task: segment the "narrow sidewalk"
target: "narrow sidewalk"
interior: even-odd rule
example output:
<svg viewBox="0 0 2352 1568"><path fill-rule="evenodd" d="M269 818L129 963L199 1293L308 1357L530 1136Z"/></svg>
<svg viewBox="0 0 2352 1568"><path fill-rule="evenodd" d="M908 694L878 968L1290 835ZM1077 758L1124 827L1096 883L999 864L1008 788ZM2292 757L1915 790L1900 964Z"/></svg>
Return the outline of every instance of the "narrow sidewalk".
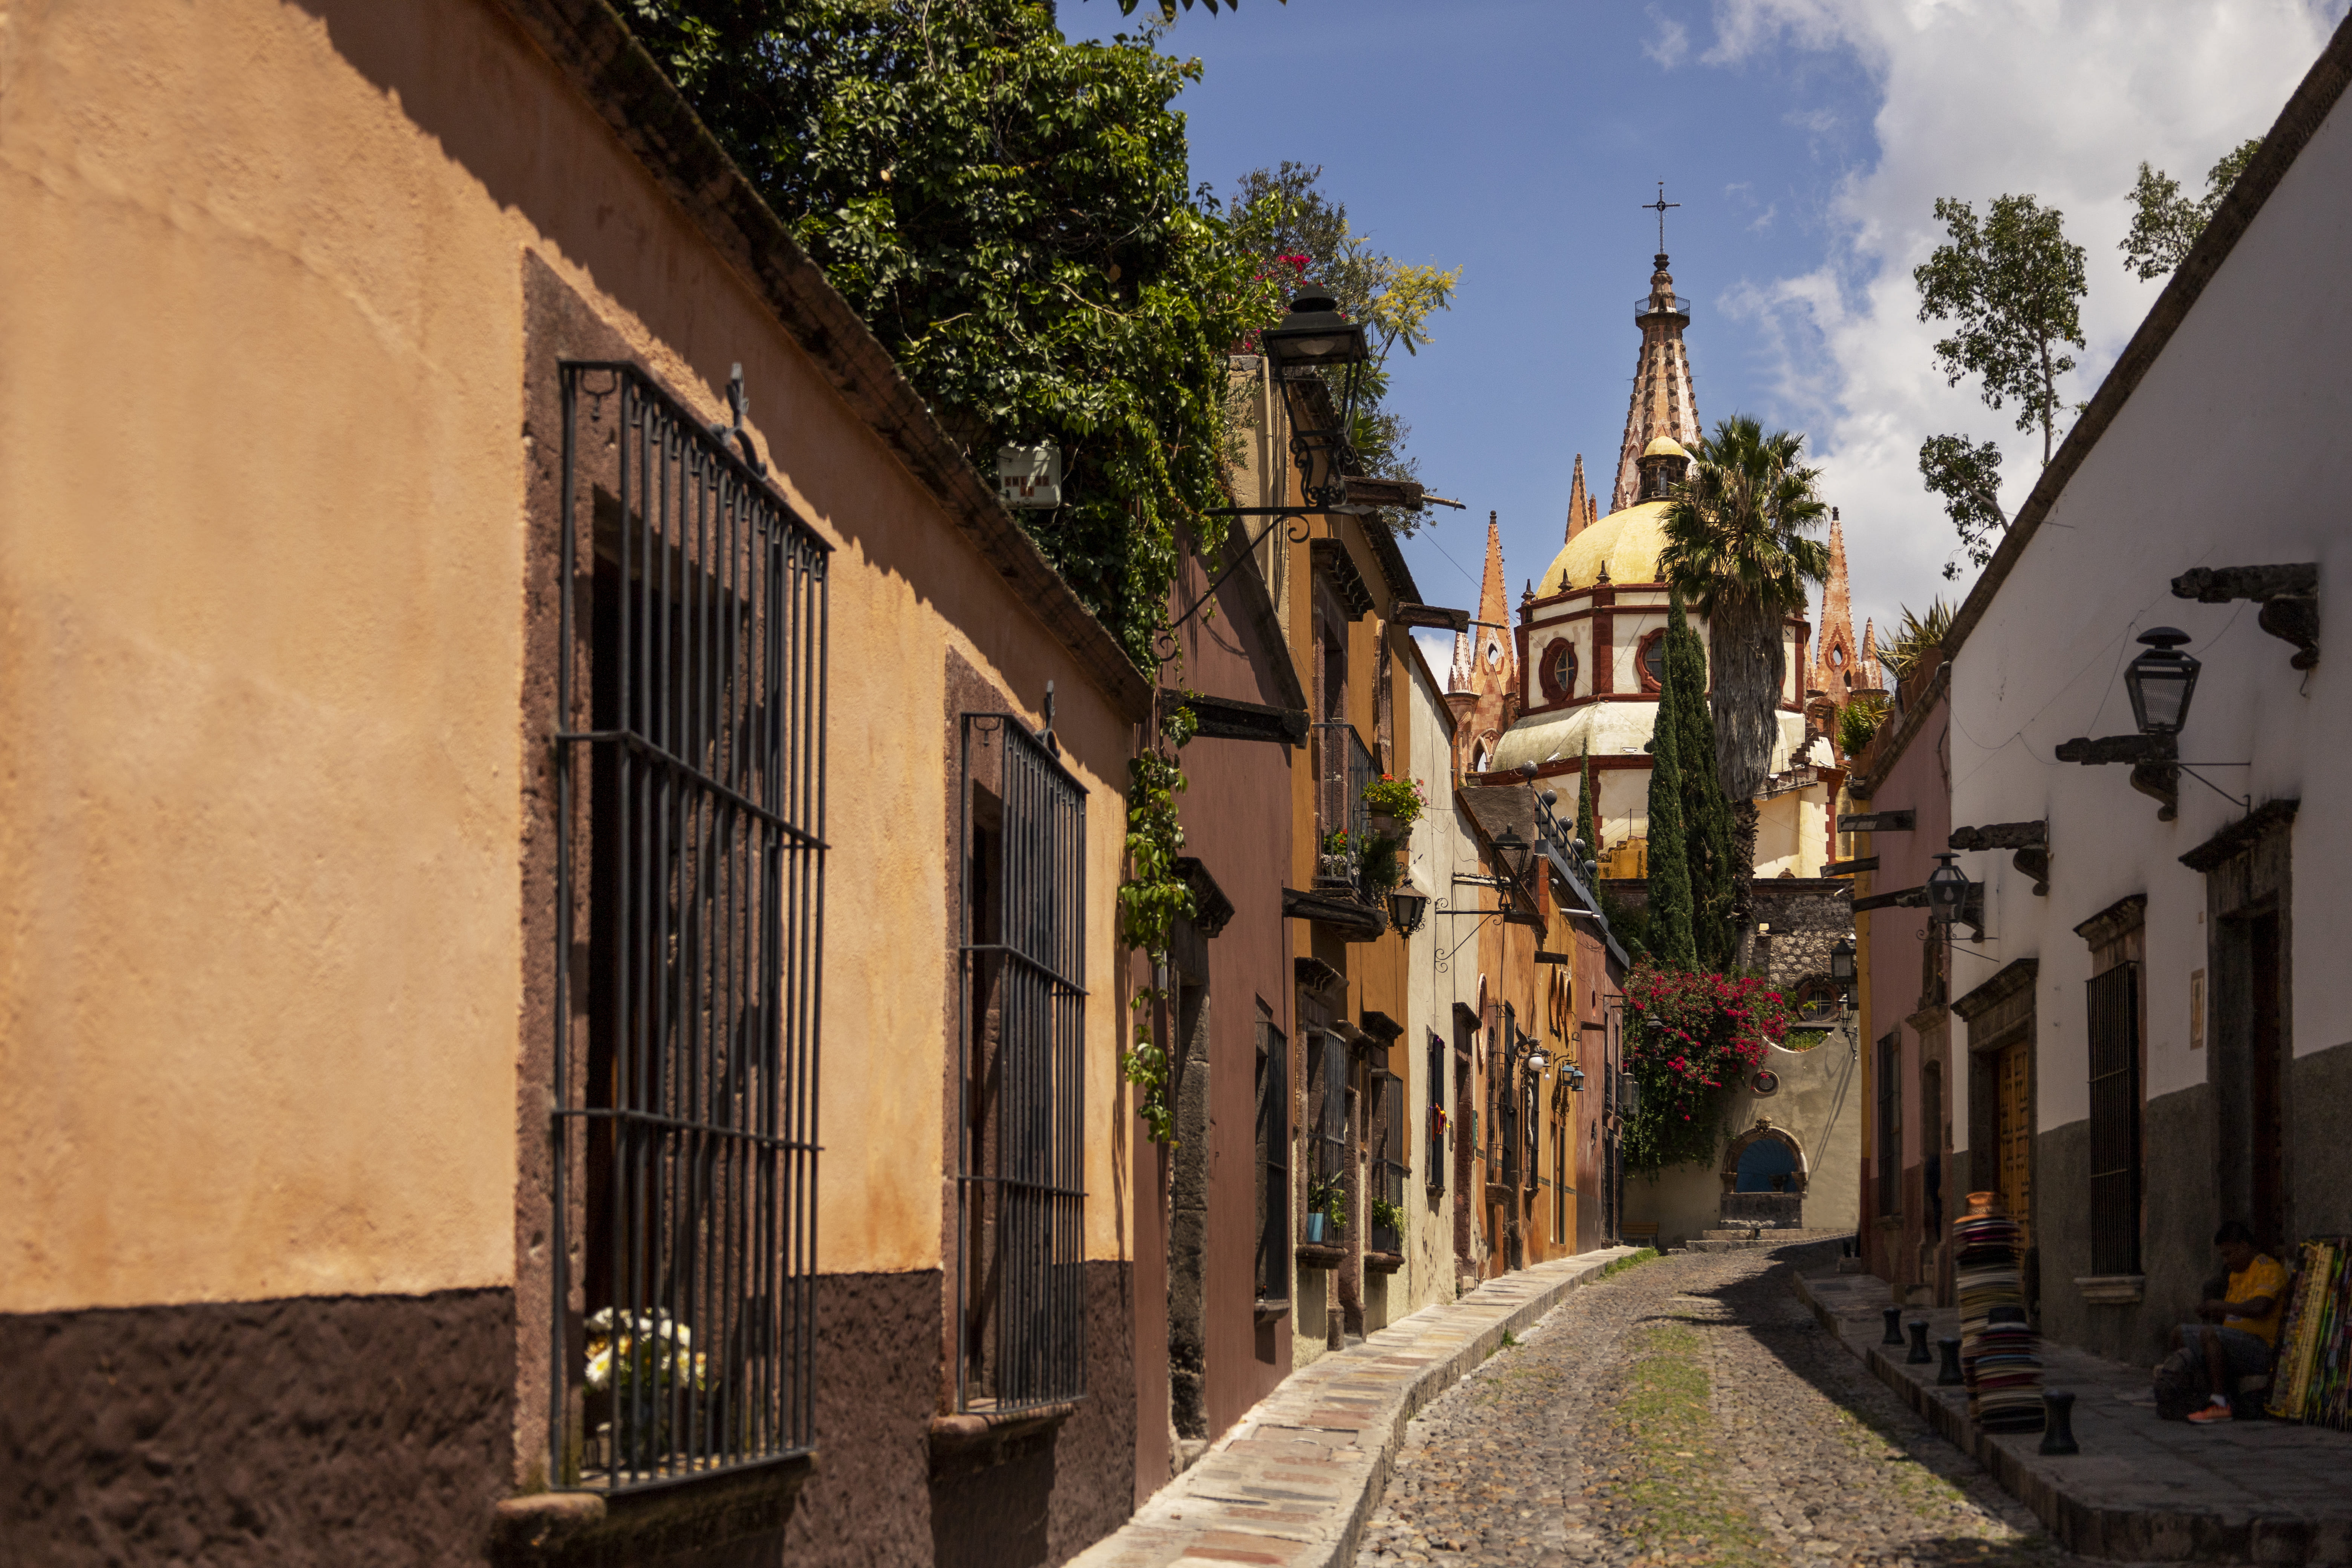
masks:
<svg viewBox="0 0 2352 1568"><path fill-rule="evenodd" d="M1295 1373L1251 1410L1191 1468L1153 1496L1125 1526L1072 1560L1072 1568L1198 1568L1237 1563L1317 1568L1351 1563L1363 1525L1380 1498L1406 1425L1413 1415L1488 1358L1507 1332L1524 1331L1613 1261L1637 1250L1621 1246L1543 1263L1486 1283L1452 1303L1428 1307Z"/></svg>
<svg viewBox="0 0 2352 1568"><path fill-rule="evenodd" d="M2044 1342L2042 1386L2076 1394L2071 1426L2082 1452L2074 1456L2042 1456L2040 1433L1988 1434L1967 1417L1964 1389L1937 1386L1937 1363L1908 1364L1906 1349L1881 1345L1889 1286L1873 1275L1799 1275L1796 1288L1825 1327L1947 1438L1969 1454L2039 1517L2054 1538L2082 1555L2138 1563L2196 1561L2334 1563L2352 1562L2352 1435L2270 1418L2205 1427L2157 1416L2149 1372ZM1902 1321L1927 1321L1930 1342L1959 1333L1956 1309L1906 1309Z"/></svg>

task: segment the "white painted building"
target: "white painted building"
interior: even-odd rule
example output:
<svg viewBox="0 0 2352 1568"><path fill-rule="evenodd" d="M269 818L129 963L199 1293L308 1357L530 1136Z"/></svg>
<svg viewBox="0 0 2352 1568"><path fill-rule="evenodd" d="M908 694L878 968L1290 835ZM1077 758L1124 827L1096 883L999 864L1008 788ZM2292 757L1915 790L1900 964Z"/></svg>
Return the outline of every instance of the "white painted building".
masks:
<svg viewBox="0 0 2352 1568"><path fill-rule="evenodd" d="M1950 638L1950 784L1955 842L1996 825L2043 825L2047 890L2012 847L1962 853L1959 865L1984 887L1981 941L1962 924L1949 962L1956 1035L1953 1199L1973 1188L2002 1191L2029 1227L2041 1322L2052 1336L2127 1359L2150 1360L2217 1266L2210 1237L2224 1218L2247 1218L2271 1247L2352 1227L2352 647L2333 647L2352 581L2352 109L2337 100L2352 55L2340 31L2056 456L1958 616ZM2136 733L2124 676L2144 634L2165 626L2181 630L2202 668L2179 742L2176 805L2135 789L2133 767L2059 762L2063 742ZM2231 568L2309 565L2316 600L2229 598L2231 588L2294 588L2293 574L2247 581ZM2318 616L2316 667L2263 626ZM2212 572L2210 603L2178 596L2176 579ZM2138 770L2138 784L2162 791L2159 767Z"/></svg>

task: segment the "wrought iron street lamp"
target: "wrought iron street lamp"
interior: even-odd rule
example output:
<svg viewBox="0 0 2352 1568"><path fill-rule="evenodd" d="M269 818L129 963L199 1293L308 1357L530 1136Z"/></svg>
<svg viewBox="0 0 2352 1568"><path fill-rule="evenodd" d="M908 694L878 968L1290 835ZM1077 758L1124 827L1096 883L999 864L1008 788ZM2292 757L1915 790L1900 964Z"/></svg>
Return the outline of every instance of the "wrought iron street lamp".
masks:
<svg viewBox="0 0 2352 1568"><path fill-rule="evenodd" d="M1516 828L1508 826L1494 839L1494 847L1505 876L1516 883L1523 879L1532 847L1516 832Z"/></svg>
<svg viewBox="0 0 2352 1568"><path fill-rule="evenodd" d="M1361 363L1369 358L1368 340L1362 324L1350 321L1339 312L1334 296L1309 289L1295 297L1282 322L1260 333L1261 346L1277 366L1342 366Z"/></svg>
<svg viewBox="0 0 2352 1568"><path fill-rule="evenodd" d="M2156 627L2137 639L2149 649L2132 660L2126 671L2125 682L2137 729L2144 735L2177 735L2183 727L2200 670L2200 660L2177 650L2191 639L2176 627Z"/></svg>
<svg viewBox="0 0 2352 1568"><path fill-rule="evenodd" d="M1399 934L1409 937L1416 931L1424 917L1429 901L1428 896L1407 884L1402 884L1389 892L1388 899L1392 922Z"/></svg>
<svg viewBox="0 0 2352 1568"><path fill-rule="evenodd" d="M1328 369L1345 371L1345 382L1335 429L1295 428L1292 443L1293 457L1298 466L1302 496L1315 506L1328 508L1346 503L1345 476L1354 464L1349 439L1364 364L1370 359L1364 326L1339 314L1333 296L1311 289L1295 297L1282 322L1260 333L1260 345L1279 374L1305 374Z"/></svg>
<svg viewBox="0 0 2352 1568"><path fill-rule="evenodd" d="M1956 855L1947 852L1937 855L1939 866L1927 879L1926 889L1931 920L1948 929L1964 914L1971 881L1954 863Z"/></svg>
<svg viewBox="0 0 2352 1568"><path fill-rule="evenodd" d="M1851 939L1843 937L1832 947L1830 956L1830 978L1842 990L1852 985L1856 976L1856 949Z"/></svg>

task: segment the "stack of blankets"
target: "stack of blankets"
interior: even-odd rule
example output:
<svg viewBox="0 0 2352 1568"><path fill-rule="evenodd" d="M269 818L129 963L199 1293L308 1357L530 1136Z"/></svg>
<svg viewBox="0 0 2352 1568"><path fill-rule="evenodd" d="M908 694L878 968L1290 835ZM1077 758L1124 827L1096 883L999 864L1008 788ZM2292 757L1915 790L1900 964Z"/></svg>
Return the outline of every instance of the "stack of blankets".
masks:
<svg viewBox="0 0 2352 1568"><path fill-rule="evenodd" d="M2293 1284L2267 1409L2273 1415L2343 1430L2352 1430L2352 1237L2316 1237L2304 1243Z"/></svg>
<svg viewBox="0 0 2352 1568"><path fill-rule="evenodd" d="M2027 1321L2020 1256L2021 1238L2018 1225L2005 1214L1979 1211L1954 1222L1956 1281L1962 1322L1961 1359L1971 1415L1986 1431L2040 1431L2044 1420L2036 1337Z"/></svg>

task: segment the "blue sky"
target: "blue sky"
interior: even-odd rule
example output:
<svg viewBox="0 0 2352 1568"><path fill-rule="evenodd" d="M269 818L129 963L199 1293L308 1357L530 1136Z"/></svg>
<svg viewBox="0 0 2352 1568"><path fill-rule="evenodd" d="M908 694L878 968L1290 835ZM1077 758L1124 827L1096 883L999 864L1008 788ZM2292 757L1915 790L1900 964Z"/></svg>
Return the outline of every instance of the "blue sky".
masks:
<svg viewBox="0 0 2352 1568"><path fill-rule="evenodd" d="M1957 591L1939 574L1956 542L1915 470L1919 440L1942 429L2004 441L2011 508L2031 489L2040 447L1934 371L1908 274L1934 245L1933 198L2032 191L2065 209L2070 234L2088 249L2087 350L2068 397L2087 398L2160 287L2129 279L2116 247L2129 220L2125 197L2143 157L2196 186L2221 151L2267 128L2344 12L2347 0L1726 0L1717 4L1554 0L1245 0L1238 13L1181 12L1160 47L1202 60L1204 79L1185 93L1194 178L1227 192L1244 171L1286 158L1324 167L1324 185L1376 247L1401 259L1464 268L1460 297L1418 359L1393 365L1395 395L1430 489L1469 503L1404 546L1424 594L1435 603L1474 603L1487 511L1498 512L1513 599L1560 546L1573 458L1581 451L1604 510L1639 342L1632 305L1645 289L1657 228L1644 205L1666 181L1668 247L1678 289L1696 302L1688 342L1701 419L1743 412L1806 433L1848 530L1856 621ZM1060 0L1065 32L1092 37L1135 27L1112 0Z"/></svg>

